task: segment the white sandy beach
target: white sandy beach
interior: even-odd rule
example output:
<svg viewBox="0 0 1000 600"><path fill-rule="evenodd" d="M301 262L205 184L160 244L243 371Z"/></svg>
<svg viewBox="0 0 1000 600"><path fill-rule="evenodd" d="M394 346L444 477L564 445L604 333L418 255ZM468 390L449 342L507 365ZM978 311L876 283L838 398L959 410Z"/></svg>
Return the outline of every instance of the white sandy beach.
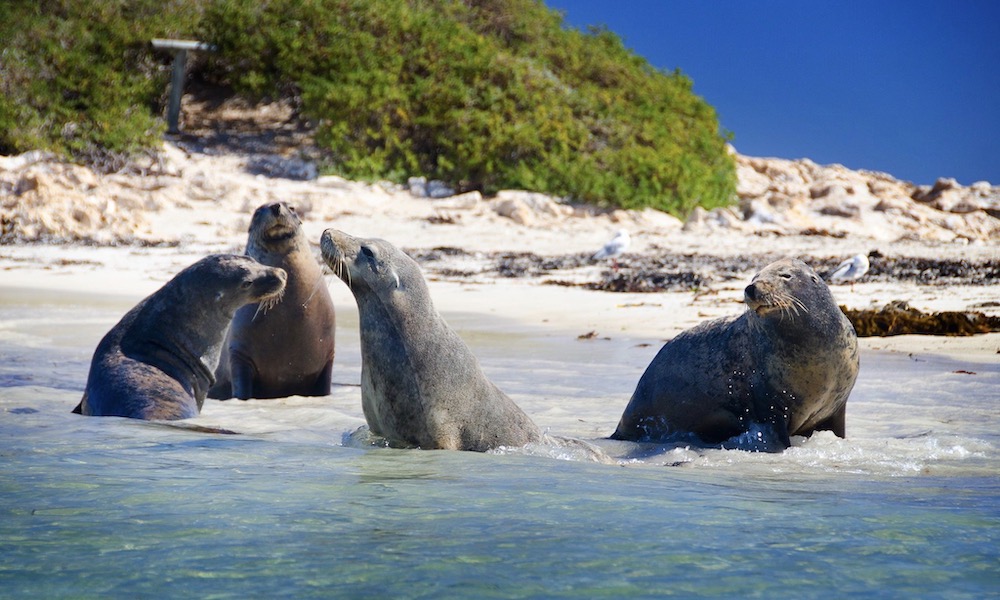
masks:
<svg viewBox="0 0 1000 600"><path fill-rule="evenodd" d="M595 252L621 227L632 232L629 253L654 255L666 248L670 253L721 256L769 254L843 258L876 249L887 255L982 260L1000 258L1000 243L991 229L975 240L966 235L944 240L933 219L917 215L913 222L926 224L929 241L910 234L888 241L882 214L872 210L855 219L842 219L841 235L801 235L775 230L774 225L755 227L752 219L726 227L685 224L665 213L586 210L533 194L503 193L496 199L484 199L476 193L437 199L418 197L398 186L357 183L333 177L297 181L247 173L247 157L190 153L170 144L154 173L97 175L86 169L27 157L10 157L0 164L0 177L6 183L5 218L26 230L43 230L50 242L0 245L0 289L41 289L123 296L134 302L153 291L186 265L211 252L242 252L251 212L260 204L281 199L298 208L310 238L317 241L324 228L338 228L356 236L383 238L404 249L460 248L470 254L450 259L464 276L427 275L439 311L497 315L524 327L542 328L570 336L625 337L657 343L703 320L742 311L742 291L753 272L740 279L717 282L695 292L614 293L543 284L544 278L505 278L487 273L477 252L530 252L545 256ZM923 311L973 310L1000 315L998 285L924 285L912 282L862 282L832 286L838 302L850 308L878 308L893 300L904 300ZM978 362L1000 362L1000 333L970 337L910 336L864 339L863 347L901 352L931 352ZM331 274L329 284L338 311L356 311L348 289ZM610 264L598 262L567 274L575 281L595 280ZM821 227L835 229L839 222L815 211ZM504 201L522 212L518 215L504 208ZM788 214L800 216L807 211L797 208Z"/></svg>

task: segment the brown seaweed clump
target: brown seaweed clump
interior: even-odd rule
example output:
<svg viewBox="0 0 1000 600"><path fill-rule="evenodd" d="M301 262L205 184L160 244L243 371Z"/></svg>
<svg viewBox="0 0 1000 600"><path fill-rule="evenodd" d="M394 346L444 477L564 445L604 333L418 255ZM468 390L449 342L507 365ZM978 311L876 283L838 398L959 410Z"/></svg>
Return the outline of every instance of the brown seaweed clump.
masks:
<svg viewBox="0 0 1000 600"><path fill-rule="evenodd" d="M841 308L853 325L859 337L883 337L908 334L966 336L1000 331L1000 317L992 317L979 312L947 311L932 313L925 313L910 306L904 301L893 301L878 310L860 310Z"/></svg>

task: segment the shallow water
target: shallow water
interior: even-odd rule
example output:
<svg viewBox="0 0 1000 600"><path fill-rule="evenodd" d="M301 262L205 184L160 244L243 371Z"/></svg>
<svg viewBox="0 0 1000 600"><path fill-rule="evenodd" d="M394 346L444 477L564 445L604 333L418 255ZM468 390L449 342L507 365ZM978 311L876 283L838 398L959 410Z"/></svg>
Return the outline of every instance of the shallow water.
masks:
<svg viewBox="0 0 1000 600"><path fill-rule="evenodd" d="M606 441L641 373L660 345L653 340L577 340L573 334L527 328L494 316L449 313L446 317L471 345L491 378L553 436L586 440L595 446L555 443L488 454L372 448L349 436L362 424L356 315L340 306L334 393L327 398L208 403L197 424L226 427L242 435L212 435L161 424L114 418L85 418L69 413L80 397L94 345L137 299L94 296L87 298L0 288L0 590L12 597L321 597L340 596L437 597L882 596L987 597L1000 590L1000 365L959 362L933 356L864 352L860 377L849 404L847 441L822 433L778 455L637 446Z"/></svg>

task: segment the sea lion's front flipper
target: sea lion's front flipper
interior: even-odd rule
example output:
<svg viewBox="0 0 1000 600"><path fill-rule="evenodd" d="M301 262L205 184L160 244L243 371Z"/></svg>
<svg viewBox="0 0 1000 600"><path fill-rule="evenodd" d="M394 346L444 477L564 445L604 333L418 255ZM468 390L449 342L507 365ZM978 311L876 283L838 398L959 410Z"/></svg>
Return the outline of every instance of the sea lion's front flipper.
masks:
<svg viewBox="0 0 1000 600"><path fill-rule="evenodd" d="M721 447L725 449L735 449L753 452L759 452L778 453L783 451L791 445L787 429L783 424L771 423L751 423L748 430L723 442Z"/></svg>
<svg viewBox="0 0 1000 600"><path fill-rule="evenodd" d="M837 436L841 438L846 438L846 403L838 409L831 417L821 422L815 426L815 431L826 430L832 431Z"/></svg>

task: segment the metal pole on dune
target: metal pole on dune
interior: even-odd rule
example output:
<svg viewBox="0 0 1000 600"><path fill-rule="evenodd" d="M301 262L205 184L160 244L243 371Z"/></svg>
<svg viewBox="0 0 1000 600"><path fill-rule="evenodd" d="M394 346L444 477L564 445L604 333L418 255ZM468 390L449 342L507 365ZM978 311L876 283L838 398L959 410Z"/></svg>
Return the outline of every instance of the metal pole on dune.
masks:
<svg viewBox="0 0 1000 600"><path fill-rule="evenodd" d="M168 133L173 134L179 133L179 120L181 99L183 94L187 55L188 51L215 51L216 47L202 42L186 40L152 39L152 46L156 49L173 51L174 57L167 114Z"/></svg>
<svg viewBox="0 0 1000 600"><path fill-rule="evenodd" d="M174 134L179 133L179 129L178 125L179 121L180 105L183 88L187 54L187 50L177 50L174 54L173 70L170 88L169 100L167 116L168 128L168 133Z"/></svg>

